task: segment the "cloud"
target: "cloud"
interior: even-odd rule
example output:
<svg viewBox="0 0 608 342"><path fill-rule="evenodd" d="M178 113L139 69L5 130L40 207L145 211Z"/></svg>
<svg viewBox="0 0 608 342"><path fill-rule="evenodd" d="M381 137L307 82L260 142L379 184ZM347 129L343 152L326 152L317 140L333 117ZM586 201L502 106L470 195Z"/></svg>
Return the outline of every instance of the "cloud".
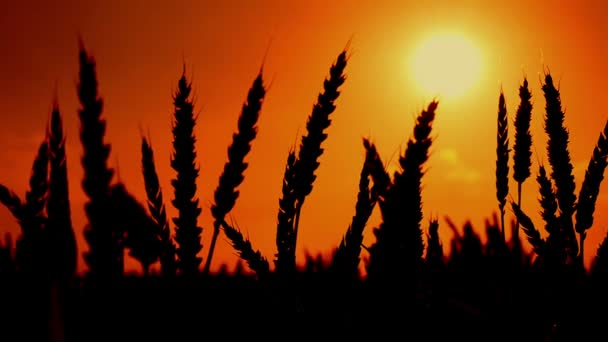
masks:
<svg viewBox="0 0 608 342"><path fill-rule="evenodd" d="M441 173L446 180L453 181L471 183L476 183L481 177L481 173L477 170L466 164L460 157L455 149L449 148L442 148L438 153L437 158L440 164Z"/></svg>

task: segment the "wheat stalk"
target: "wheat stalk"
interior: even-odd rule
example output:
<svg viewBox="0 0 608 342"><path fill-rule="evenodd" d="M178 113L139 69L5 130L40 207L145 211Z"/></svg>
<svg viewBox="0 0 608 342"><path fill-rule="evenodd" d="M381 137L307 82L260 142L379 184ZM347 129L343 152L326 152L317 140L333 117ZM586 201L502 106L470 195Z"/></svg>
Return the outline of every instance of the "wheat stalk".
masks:
<svg viewBox="0 0 608 342"><path fill-rule="evenodd" d="M170 165L177 175L171 181L174 191L174 197L171 203L177 209L178 215L174 218L177 261L178 269L183 276L191 276L197 274L202 260L198 255L202 248L201 237L203 229L198 226L198 218L201 213L199 206L199 201L196 197L197 187L196 181L199 174L199 169L196 164L197 155L195 146L196 140L194 129L196 122L196 118L193 111L193 102L191 98L191 84L187 79L184 70L178 82L177 90L173 97L174 111L174 118L172 130L173 138L173 152Z"/></svg>
<svg viewBox="0 0 608 342"><path fill-rule="evenodd" d="M109 189L114 172L107 164L111 147L103 141L106 130L106 121L102 118L103 102L98 93L98 82L96 72L96 64L94 58L87 53L83 44L80 40L79 51L80 70L79 68L78 96L81 106L78 112L80 121L80 139L83 149L81 160L84 174L81 185L88 200L85 204L85 210L88 220L88 224L83 231L89 248L83 256L88 266L88 275L102 278L122 276L124 269L122 232L111 224L111 206L108 200Z"/></svg>
<svg viewBox="0 0 608 342"><path fill-rule="evenodd" d="M66 139L63 132L63 123L58 103L55 101L51 112L50 123L48 130L49 166L49 183L48 198L46 204L47 217L46 232L47 246L54 249L49 253L50 263L59 277L66 280L74 276L77 269L77 244L72 222L69 194L66 151L65 146Z"/></svg>
<svg viewBox="0 0 608 342"><path fill-rule="evenodd" d="M506 242L505 235L505 222L504 218L505 214L505 208L508 192L509 194L508 177L509 169L508 165L509 155L508 119L506 104L503 90L501 88L499 97L497 123L497 143L496 152L497 156L496 163L496 193L501 221L501 229L503 238Z"/></svg>
<svg viewBox="0 0 608 342"><path fill-rule="evenodd" d="M347 51L345 48L338 56L334 64L330 67L329 78L325 79L323 85L323 92L319 94L316 102L313 106L312 111L307 120L306 127L307 134L302 137L300 146L294 169L296 173L294 187L296 199L292 246L291 253L295 253L295 248L297 241L300 215L305 198L310 194L313 188L313 184L316 178L315 172L319 165L319 157L323 154L324 150L321 146L327 137L326 129L331 125L330 115L335 111L336 107L335 102L338 98L340 94L339 88L342 86L346 79L344 72L348 61ZM295 260L295 256L291 257Z"/></svg>
<svg viewBox="0 0 608 342"><path fill-rule="evenodd" d="M572 217L576 200L574 176L573 175L573 169L568 148L569 136L568 130L564 127L564 119L565 115L562 109L561 104L560 92L555 86L551 75L548 72L545 76L545 81L542 87L546 102L545 112L545 131L548 135L547 148L549 162L552 169L551 176L555 182L556 190L556 196L560 211L560 224L564 230L564 236L566 244L566 251L568 260L572 261L576 260L578 249Z"/></svg>
<svg viewBox="0 0 608 342"><path fill-rule="evenodd" d="M401 171L395 172L392 183L386 194L386 198L379 201L382 219L380 226L373 231L377 241L370 247L370 258L367 267L368 277L372 278L377 276L382 277L390 275L397 276L403 272L415 271L421 263L424 249L423 234L420 225L423 217L422 210L422 178L425 173L424 166L428 159L431 145L433 140L431 136L432 126L438 105L438 101L433 101L418 115L413 131L413 136L409 139L405 152L399 159Z"/></svg>
<svg viewBox="0 0 608 342"><path fill-rule="evenodd" d="M518 187L517 204L521 209L522 184L531 176L531 159L532 153L531 149L532 143L532 137L530 131L530 126L532 110L531 95L528 85L528 80L524 77L523 83L519 88L519 94L520 102L516 112L514 124L515 132L513 150L513 177L516 182ZM515 241L518 237L519 227L519 222L516 222L515 235Z"/></svg>
<svg viewBox="0 0 608 342"><path fill-rule="evenodd" d="M294 225L296 198L294 185L296 176L295 171L296 155L294 150L289 151L282 182L282 196L279 200L279 211L277 217L277 223L276 240L277 252L274 259L275 269L276 273L288 273L296 268L294 247L295 249Z"/></svg>
<svg viewBox="0 0 608 342"><path fill-rule="evenodd" d="M232 144L228 148L228 162L224 165L224 169L219 179L219 183L214 193L214 198L215 202L211 208L211 212L214 219L214 230L203 272L204 274L208 274L209 272L217 238L221 227L226 215L231 211L234 206L239 195L238 187L244 179L244 173L248 166L244 160L251 149L251 145L257 134L257 124L258 120L266 93L262 75L262 68L253 82L249 90L246 101L243 105L238 121L238 130L233 136Z"/></svg>

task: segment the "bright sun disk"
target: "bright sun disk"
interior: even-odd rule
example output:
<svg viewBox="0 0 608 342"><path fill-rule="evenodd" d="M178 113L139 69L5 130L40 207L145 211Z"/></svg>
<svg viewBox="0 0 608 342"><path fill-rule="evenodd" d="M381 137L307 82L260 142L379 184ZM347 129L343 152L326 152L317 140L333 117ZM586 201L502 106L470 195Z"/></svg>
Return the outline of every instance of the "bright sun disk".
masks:
<svg viewBox="0 0 608 342"><path fill-rule="evenodd" d="M467 38L458 34L448 33L450 34L436 34L426 39L414 50L410 64L415 86L421 90L425 95L454 98L462 96L476 84L481 76L481 55L479 49Z"/></svg>

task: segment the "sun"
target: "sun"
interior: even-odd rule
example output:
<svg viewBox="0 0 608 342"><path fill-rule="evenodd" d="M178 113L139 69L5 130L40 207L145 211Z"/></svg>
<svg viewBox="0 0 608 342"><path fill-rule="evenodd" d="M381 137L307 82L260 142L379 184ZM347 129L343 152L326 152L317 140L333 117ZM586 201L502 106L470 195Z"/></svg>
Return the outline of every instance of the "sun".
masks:
<svg viewBox="0 0 608 342"><path fill-rule="evenodd" d="M432 35L423 40L414 50L411 56L410 67L410 74L417 88L426 95L444 98L458 98L465 94L479 81L482 71L482 59L480 51L471 40L462 34L454 33L443 33Z"/></svg>

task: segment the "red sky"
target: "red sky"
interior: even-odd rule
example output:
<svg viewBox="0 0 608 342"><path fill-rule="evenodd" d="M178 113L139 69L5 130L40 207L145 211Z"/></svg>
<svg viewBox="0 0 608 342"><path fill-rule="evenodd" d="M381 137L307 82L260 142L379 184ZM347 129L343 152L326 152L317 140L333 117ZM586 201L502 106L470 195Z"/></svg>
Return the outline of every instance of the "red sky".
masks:
<svg viewBox="0 0 608 342"><path fill-rule="evenodd" d="M82 207L85 199L80 188L81 173L76 91L78 34L82 36L88 51L96 58L101 94L105 102L106 139L112 146L111 163L130 190L143 200L143 181L140 171L140 126L150 131L170 216L171 179L174 175L170 168L172 95L185 62L193 83L199 117L196 130L200 174L198 195L202 203L203 257L212 231L210 205L245 94L263 61L267 84L271 84L259 123L259 135L247 160L250 164L232 218L269 260L273 258L278 201L287 152L305 130L305 122L332 62L352 38L346 82L332 119L313 190L302 210L297 255L327 253L337 246L354 212L358 179L363 156L362 137L372 137L385 161L393 167L410 134L415 116L432 98L421 92L407 65L412 53L423 38L435 31L460 32L479 48L484 66L480 79L459 99L441 98L434 133L436 138L423 188L424 217L448 215L461 225L469 218L481 233L484 219L497 210L494 186L496 115L499 88L503 87L512 121L518 103L517 90L524 74L528 76L533 97L533 175L538 169L537 160L546 161L543 125L544 104L540 84L544 65L560 83L577 186L582 182L584 171L600 131L608 117L608 104L603 101L606 76L608 72L608 6L601 1L432 1L330 1L96 1L16 1L2 7L0 19L0 181L22 195L26 190L31 164L42 137L55 93L64 116L68 145L67 153L74 221L81 253L87 249L81 234L85 223ZM608 229L608 196L599 193L595 226L589 231L586 248L588 261ZM537 185L532 177L524 185L523 207L538 221ZM223 262L233 267L237 259L227 241L221 237L217 247L214 270ZM16 224L7 210L0 208L2 230L18 233ZM364 243L371 244L376 216L368 226ZM444 244L451 236L443 223ZM138 264L129 263L128 270L138 270ZM511 183L511 196L516 196L516 185Z"/></svg>

